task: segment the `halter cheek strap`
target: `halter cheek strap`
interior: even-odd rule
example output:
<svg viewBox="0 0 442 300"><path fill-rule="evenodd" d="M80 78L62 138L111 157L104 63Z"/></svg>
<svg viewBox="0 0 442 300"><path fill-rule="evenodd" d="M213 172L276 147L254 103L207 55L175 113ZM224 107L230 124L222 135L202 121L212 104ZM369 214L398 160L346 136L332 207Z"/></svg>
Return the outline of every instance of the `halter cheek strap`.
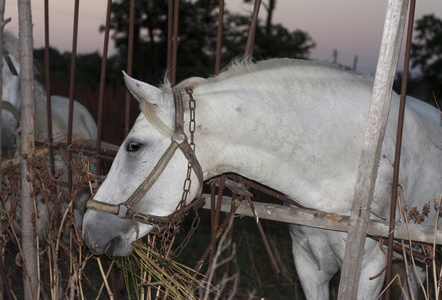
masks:
<svg viewBox="0 0 442 300"><path fill-rule="evenodd" d="M182 141L171 140L171 143L151 172L133 193L125 202L118 204L111 204L99 201L93 199L89 199L86 206L89 209L116 215L120 218L125 219L133 219L139 222L157 227L162 227L173 221L178 214L181 214L196 206L201 205L201 201L196 201L186 205L168 216L157 216L138 212L132 208L139 202L160 176L174 155L177 149L180 149L188 161L190 167L194 170L199 182L198 199L202 192L203 180L202 169L195 155L194 151L188 142L183 129L184 117L182 94L178 91L174 93L175 111L175 133L185 137Z"/></svg>
<svg viewBox="0 0 442 300"><path fill-rule="evenodd" d="M18 123L20 123L21 119L21 111L14 106L9 102L4 99L3 99L1 107L2 110L5 110L11 113Z"/></svg>
<svg viewBox="0 0 442 300"><path fill-rule="evenodd" d="M3 52L3 56L10 70L10 71L13 76L18 76L18 74L17 70L10 57L8 51L4 49Z"/></svg>

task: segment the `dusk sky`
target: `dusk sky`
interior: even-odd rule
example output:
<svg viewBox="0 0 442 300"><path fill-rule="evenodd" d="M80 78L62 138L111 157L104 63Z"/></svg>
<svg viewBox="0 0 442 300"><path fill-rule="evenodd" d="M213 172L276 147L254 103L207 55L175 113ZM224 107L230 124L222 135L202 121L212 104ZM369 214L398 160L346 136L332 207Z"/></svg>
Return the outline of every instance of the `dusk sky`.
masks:
<svg viewBox="0 0 442 300"><path fill-rule="evenodd" d="M291 30L300 29L309 33L317 45L309 57L313 59L332 61L334 48L338 50L338 62L344 65L352 66L354 57L358 56L358 72L374 74L375 72L378 54L383 28L387 0L279 0L274 15L274 23L281 23ZM92 0L87 1L80 1L80 15L78 39L78 53L102 52L104 35L98 32L99 26L105 22L107 0ZM72 36L74 0L56 0L50 1L50 45L61 51L72 51ZM32 1L35 48L40 48L44 46L44 1ZM442 18L442 4L440 0L421 0L416 3L416 19L431 13L435 14L438 18ZM6 4L5 18L10 17L14 20L7 25L5 29L18 33L17 1L8 0ZM251 13L252 5L244 5L241 0L225 0L227 9L247 14ZM266 17L266 9L261 8L260 14L262 18ZM109 54L116 53L111 48ZM112 39L109 46L113 47Z"/></svg>

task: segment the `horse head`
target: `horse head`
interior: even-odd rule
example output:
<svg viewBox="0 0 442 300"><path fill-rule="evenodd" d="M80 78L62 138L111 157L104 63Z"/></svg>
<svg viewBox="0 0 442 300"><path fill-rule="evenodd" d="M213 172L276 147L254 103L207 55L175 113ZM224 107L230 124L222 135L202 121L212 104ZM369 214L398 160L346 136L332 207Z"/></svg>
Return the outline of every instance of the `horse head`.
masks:
<svg viewBox="0 0 442 300"><path fill-rule="evenodd" d="M107 177L94 197L88 203L88 208L83 221L83 239L92 251L97 254L106 254L114 256L126 256L132 252L131 242L153 231L161 230L164 225L171 221L178 205L182 203L183 195L183 184L187 181L187 204L197 195L202 184L202 171L187 138L190 133L183 130L183 116L188 114L189 108L184 109L181 92L172 93L133 79L125 75L126 86L140 104L141 113L119 150ZM188 171L193 168L193 172Z"/></svg>

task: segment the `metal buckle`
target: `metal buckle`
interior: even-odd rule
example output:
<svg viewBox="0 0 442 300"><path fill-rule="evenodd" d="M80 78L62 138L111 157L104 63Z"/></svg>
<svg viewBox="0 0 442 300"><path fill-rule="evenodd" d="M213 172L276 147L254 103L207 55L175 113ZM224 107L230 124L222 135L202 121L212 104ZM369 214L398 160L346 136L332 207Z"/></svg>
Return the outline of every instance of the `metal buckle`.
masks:
<svg viewBox="0 0 442 300"><path fill-rule="evenodd" d="M130 211L130 209L124 204L119 204L118 207L118 212L117 216L122 219L126 219L131 218Z"/></svg>

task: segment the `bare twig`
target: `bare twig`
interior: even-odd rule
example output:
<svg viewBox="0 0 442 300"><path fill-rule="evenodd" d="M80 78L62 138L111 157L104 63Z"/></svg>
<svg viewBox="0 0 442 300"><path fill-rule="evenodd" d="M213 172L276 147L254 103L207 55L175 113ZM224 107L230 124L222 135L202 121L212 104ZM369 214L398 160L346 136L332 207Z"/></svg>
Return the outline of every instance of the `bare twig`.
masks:
<svg viewBox="0 0 442 300"><path fill-rule="evenodd" d="M406 300L408 300L408 297L407 297L404 289L403 288L400 278L399 274L397 274L393 279L384 289L376 299L377 300L381 298L385 292L391 285L397 279L402 290L403 295L404 295Z"/></svg>
<svg viewBox="0 0 442 300"><path fill-rule="evenodd" d="M415 261L413 255L411 255L411 259L414 269L416 276L419 281L421 287L425 298L428 299L427 296L424 286L420 277L418 273ZM411 237L410 230L408 228L408 235L409 245L410 249L412 249L412 242ZM406 223L407 229L408 227L409 228L408 216L405 212L403 217ZM403 198L405 202L405 190L402 184L399 184L403 193ZM397 202L400 202L400 198L399 196L399 201Z"/></svg>
<svg viewBox="0 0 442 300"><path fill-rule="evenodd" d="M99 268L103 279L103 283L105 285L109 295L110 299L113 300L114 298L112 291L109 286L108 281L107 283L107 278L113 266L114 262L113 260L106 274L105 274L102 266L100 257L97 257L96 259L98 263ZM103 284L102 286L100 289L100 291L97 297L97 300L98 300L100 294L103 287Z"/></svg>
<svg viewBox="0 0 442 300"><path fill-rule="evenodd" d="M436 234L435 235L433 245L433 249L434 249L432 254L433 264L433 274L434 280L435 294L436 300L438 300L439 299L440 287L438 283L438 278L441 278L442 273L442 269L441 268L441 273L437 277L436 270L436 260L435 255L436 257L436 250L435 252L436 246ZM435 234L436 232L438 227L439 218L441 211L442 194L441 193L440 198L437 207L437 215L435 225Z"/></svg>

